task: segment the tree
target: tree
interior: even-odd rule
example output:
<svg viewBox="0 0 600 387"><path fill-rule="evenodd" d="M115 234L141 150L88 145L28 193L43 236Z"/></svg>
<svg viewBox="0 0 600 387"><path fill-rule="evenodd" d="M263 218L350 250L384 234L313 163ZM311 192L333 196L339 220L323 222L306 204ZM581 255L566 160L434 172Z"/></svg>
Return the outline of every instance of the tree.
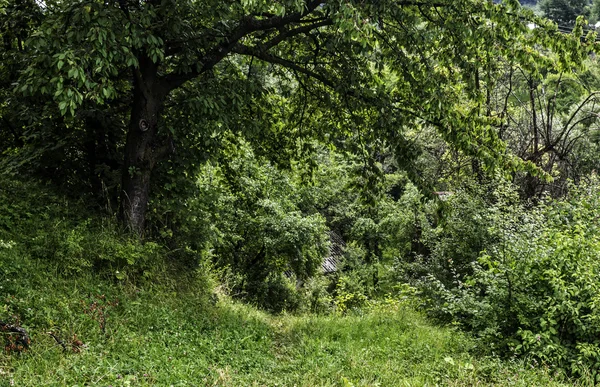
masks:
<svg viewBox="0 0 600 387"><path fill-rule="evenodd" d="M526 73L512 73L510 82L513 86L510 98L513 106L507 110L509 119L503 130L507 142L516 154L523 159L529 160L555 179L551 185L532 175L524 176L522 190L526 198L539 198L546 192L556 197L568 193L568 179L579 182L581 178L598 167L598 158L586 159L587 154L597 149L592 133L598 126L598 94L593 84L599 82L596 74L581 71L578 77L563 73L557 74L549 73L540 79ZM591 79L592 85L585 83L586 74Z"/></svg>
<svg viewBox="0 0 600 387"><path fill-rule="evenodd" d="M13 4L0 5L0 14L2 18L0 25L0 36L2 40L2 48L0 52L0 99L4 102L0 103L0 115L2 126L0 132L0 152L11 146L20 146L23 142L21 130L23 117L27 116L23 111L21 106L23 101L18 100L10 91L12 82L18 78L19 71L25 63L24 45L33 29L41 23L41 15L34 1L24 1Z"/></svg>
<svg viewBox="0 0 600 387"><path fill-rule="evenodd" d="M583 15L589 16L589 8L588 10L589 0L543 0L540 4L540 8L546 17L554 21L562 26L573 26L578 16Z"/></svg>
<svg viewBox="0 0 600 387"><path fill-rule="evenodd" d="M590 22L593 23L597 23L600 19L600 1L598 0L592 0L592 4L590 10Z"/></svg>
<svg viewBox="0 0 600 387"><path fill-rule="evenodd" d="M143 233L153 171L174 152L174 145L189 128L170 126L170 114L175 112L193 127L217 134L221 126L257 141L265 134L268 140L284 140L284 146L310 151L309 142L293 139L316 138L365 156L365 170L377 170L371 154L380 145L394 147L403 143L402 128L409 126L434 125L446 140L488 165L522 165L506 154L493 126L498 119L482 114L481 101L486 98L479 82L493 83L491 67L498 57L512 57L530 67L545 54L531 49L535 46L550 48L569 44L571 50L559 56L564 64L578 61L583 50L579 37L546 39L543 31L553 29L511 0L499 6L484 0L437 1L383 0L377 2L292 0L278 1L218 1L130 0L84 1L75 0L42 2L43 22L26 43L30 64L23 72L16 89L26 95L42 95L74 122L81 121L80 110L87 106L127 122L123 150L120 213L125 223L137 234ZM268 102L273 95L279 108L278 119L288 119L298 112L298 123L311 117L318 124L306 130L291 121L269 122L249 97L258 95ZM197 104L189 113L176 108L176 103L193 96ZM109 111L125 97L128 117ZM534 20L541 27L533 34L524 26L526 20ZM252 115L261 117L259 127L249 124ZM277 149L277 142L265 148Z"/></svg>

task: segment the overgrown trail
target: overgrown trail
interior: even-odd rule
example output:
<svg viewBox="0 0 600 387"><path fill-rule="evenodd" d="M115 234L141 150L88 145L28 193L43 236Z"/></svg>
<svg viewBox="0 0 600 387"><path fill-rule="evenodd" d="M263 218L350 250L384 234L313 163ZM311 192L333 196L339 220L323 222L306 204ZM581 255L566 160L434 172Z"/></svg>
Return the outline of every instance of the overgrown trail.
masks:
<svg viewBox="0 0 600 387"><path fill-rule="evenodd" d="M172 273L135 285L126 281L107 280L91 274L69 276L59 275L57 267L29 256L21 244L6 244L0 251L0 320L25 328L31 338L30 348L24 352L6 351L0 353L0 386L323 386L473 386L561 386L549 372L532 368L524 362L505 362L497 359L478 357L476 343L453 329L436 327L429 323L406 302L394 300L382 301L345 314L272 315L213 292L214 286L210 279L199 277L175 280Z"/></svg>
<svg viewBox="0 0 600 387"><path fill-rule="evenodd" d="M214 304L209 295L188 290L178 292L150 286L143 288L106 283L93 278L65 279L38 274L20 280L3 277L4 288L9 289L0 302L4 310L21 316L21 323L32 335L31 349L23 353L4 353L0 358L0 386L315 386L373 386L496 385L534 386L557 385L547 373L528 369L521 363L504 363L498 360L473 357L474 344L455 330L433 327L408 306L397 302L381 303L345 316L336 315L274 316L223 297ZM43 273L34 261L23 261L28 273ZM58 337L65 345L58 344L54 336Z"/></svg>

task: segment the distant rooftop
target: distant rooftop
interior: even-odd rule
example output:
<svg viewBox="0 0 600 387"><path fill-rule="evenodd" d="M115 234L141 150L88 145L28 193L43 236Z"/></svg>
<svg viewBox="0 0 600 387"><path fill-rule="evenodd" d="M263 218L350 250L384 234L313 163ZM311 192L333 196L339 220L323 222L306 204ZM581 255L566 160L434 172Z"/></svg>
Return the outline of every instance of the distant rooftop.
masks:
<svg viewBox="0 0 600 387"><path fill-rule="evenodd" d="M328 258L327 256L321 265L323 273L327 274L332 273L337 271L338 267L342 260L345 247L345 242L340 235L333 231L329 231L330 245Z"/></svg>

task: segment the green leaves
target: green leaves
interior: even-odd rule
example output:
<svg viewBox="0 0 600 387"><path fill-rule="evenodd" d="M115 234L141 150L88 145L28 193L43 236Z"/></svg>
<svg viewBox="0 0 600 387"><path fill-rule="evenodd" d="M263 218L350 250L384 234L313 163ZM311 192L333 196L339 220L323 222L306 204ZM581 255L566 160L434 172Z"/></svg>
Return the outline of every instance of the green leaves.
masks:
<svg viewBox="0 0 600 387"><path fill-rule="evenodd" d="M600 352L597 336L600 332L600 285L597 280L600 270L600 241L596 219L600 210L600 203L596 194L598 181L595 177L590 185L573 188L568 198L561 200L550 200L539 207L526 210L507 196L502 195L491 209L481 210L487 213L488 231L491 237L485 245L487 249L481 253L477 263L472 265L473 272L453 289L448 286L440 289L446 303L435 312L449 312L455 321L472 330L488 344L505 353L527 356L565 370L574 375L581 375L596 367Z"/></svg>
<svg viewBox="0 0 600 387"><path fill-rule="evenodd" d="M108 99L115 98L115 91L118 80L116 76L128 66L135 66L137 63L124 37L129 33L123 28L122 15L118 10L98 3L87 4L76 2L51 4L43 23L27 43L28 47L36 48L36 54L28 67L24 71L18 85L18 89L29 94L52 95L62 115L68 114L74 115L76 110L86 101L96 102L102 105Z"/></svg>
<svg viewBox="0 0 600 387"><path fill-rule="evenodd" d="M586 0L542 0L540 3L540 8L546 17L556 22L563 27L568 27L574 25L579 17L589 12L587 8L589 2Z"/></svg>

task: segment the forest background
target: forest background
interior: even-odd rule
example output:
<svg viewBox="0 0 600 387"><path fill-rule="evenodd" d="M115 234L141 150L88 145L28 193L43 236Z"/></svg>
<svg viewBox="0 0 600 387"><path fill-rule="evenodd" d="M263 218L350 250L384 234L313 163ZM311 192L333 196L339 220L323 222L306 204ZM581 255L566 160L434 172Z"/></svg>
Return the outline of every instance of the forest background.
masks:
<svg viewBox="0 0 600 387"><path fill-rule="evenodd" d="M0 0L0 291L0 323L6 343L0 370L10 384L20 374L24 385L36 385L28 362L45 358L50 376L56 362L72 362L59 351L103 354L100 343L123 344L107 322L111 313L143 325L143 311L132 312L140 303L156 313L148 331L172 313L152 309L152 301L137 300L138 294L158 294L167 306L175 297L197 313L211 315L225 299L246 314L270 312L261 316L324 316L326 328L359 316L388 315L390 309L426 313L429 322L462 330L478 352L495 359L516 359L561 381L600 381L600 207L598 171L600 164L600 73L595 23L600 20L600 2L556 0L534 2L467 0L283 1L173 1L169 0L69 1ZM161 384L159 376L144 378L132 371L139 385ZM118 384L121 373L103 370ZM354 383L342 375L331 384ZM454 366L452 357L444 357L444 367ZM116 293L131 301L119 306ZM36 352L35 343L44 343L44 352ZM255 322L251 332L267 329ZM72 369L74 381L83 376Z"/></svg>

